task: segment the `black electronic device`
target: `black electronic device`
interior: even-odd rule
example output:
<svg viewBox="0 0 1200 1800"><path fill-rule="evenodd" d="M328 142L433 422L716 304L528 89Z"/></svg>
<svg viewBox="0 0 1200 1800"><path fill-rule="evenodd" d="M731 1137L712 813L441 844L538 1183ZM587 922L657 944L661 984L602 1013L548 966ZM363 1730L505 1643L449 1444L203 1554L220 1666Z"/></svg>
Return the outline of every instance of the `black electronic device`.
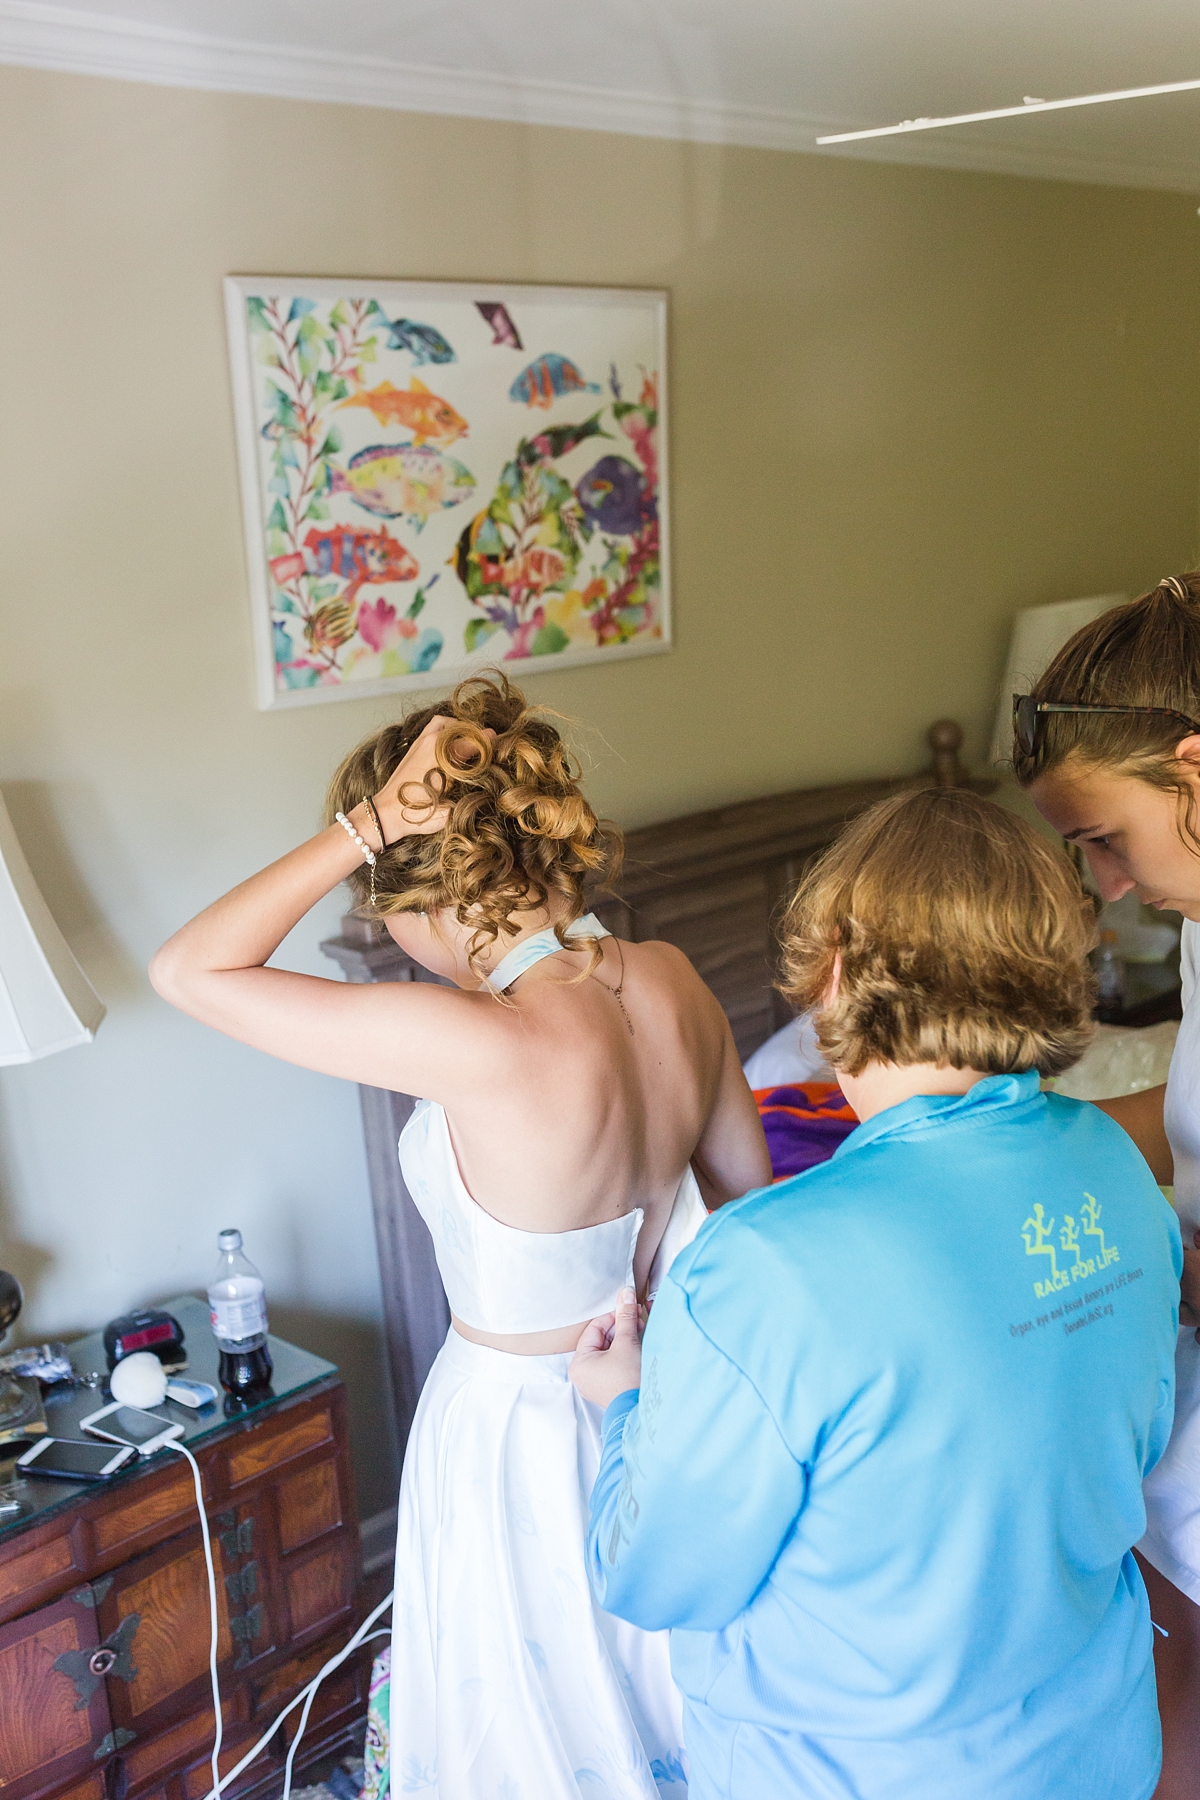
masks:
<svg viewBox="0 0 1200 1800"><path fill-rule="evenodd" d="M168 1371L176 1371L186 1367L185 1335L179 1321L171 1313L155 1308L144 1308L114 1319L104 1328L103 1341L110 1373L124 1357L143 1351L153 1353Z"/></svg>
<svg viewBox="0 0 1200 1800"><path fill-rule="evenodd" d="M38 1442L16 1460L16 1468L27 1473L77 1481L93 1481L105 1479L137 1458L138 1452L134 1447L47 1437Z"/></svg>

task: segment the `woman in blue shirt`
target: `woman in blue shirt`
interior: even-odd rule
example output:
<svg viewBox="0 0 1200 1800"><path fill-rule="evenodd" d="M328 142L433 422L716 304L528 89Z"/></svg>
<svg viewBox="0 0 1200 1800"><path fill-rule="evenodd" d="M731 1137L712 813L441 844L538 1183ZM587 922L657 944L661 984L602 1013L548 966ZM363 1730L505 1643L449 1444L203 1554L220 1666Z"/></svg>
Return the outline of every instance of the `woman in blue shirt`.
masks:
<svg viewBox="0 0 1200 1800"><path fill-rule="evenodd" d="M1039 1077L1070 1067L1089 1037L1091 910L1066 859L1019 820L966 791L899 794L857 820L802 886L785 923L786 992L800 1006L820 1005L819 1039L862 1123L829 1163L721 1209L673 1264L647 1326L642 1379L633 1311L588 1327L572 1372L585 1397L607 1404L602 1466L593 1495L588 1566L602 1604L645 1628L672 1626L672 1669L684 1696L692 1800L1149 1800L1159 1773L1159 1744L1148 1601L1130 1549L1145 1529L1141 1485L1170 1432L1180 1251L1176 1222L1129 1137L1094 1107L1040 1092Z"/></svg>

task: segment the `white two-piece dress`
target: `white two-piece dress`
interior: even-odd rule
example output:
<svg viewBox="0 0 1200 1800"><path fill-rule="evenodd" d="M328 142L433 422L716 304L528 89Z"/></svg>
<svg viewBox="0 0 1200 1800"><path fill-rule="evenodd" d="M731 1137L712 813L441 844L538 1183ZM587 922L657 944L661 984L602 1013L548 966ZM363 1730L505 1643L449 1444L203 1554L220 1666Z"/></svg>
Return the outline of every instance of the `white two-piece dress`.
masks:
<svg viewBox="0 0 1200 1800"><path fill-rule="evenodd" d="M447 1800L682 1800L686 1793L680 1700L670 1676L667 1632L646 1633L599 1610L591 1593L584 1557L589 1498L599 1461L601 1409L581 1399L567 1377L570 1354L519 1355L476 1344L451 1329L424 1386L407 1447L400 1493L390 1692L391 1793ZM399 1153L407 1187L430 1231L451 1309L468 1327L497 1334L553 1330L611 1310L631 1275L642 1210L583 1229L554 1234L525 1232L497 1221L472 1198L462 1181L442 1106L421 1101L400 1138ZM691 1169L685 1171L651 1275L651 1288L707 1216ZM492 971L491 984L500 990L561 945L549 930L526 939ZM570 929L586 937L608 935L590 914Z"/></svg>

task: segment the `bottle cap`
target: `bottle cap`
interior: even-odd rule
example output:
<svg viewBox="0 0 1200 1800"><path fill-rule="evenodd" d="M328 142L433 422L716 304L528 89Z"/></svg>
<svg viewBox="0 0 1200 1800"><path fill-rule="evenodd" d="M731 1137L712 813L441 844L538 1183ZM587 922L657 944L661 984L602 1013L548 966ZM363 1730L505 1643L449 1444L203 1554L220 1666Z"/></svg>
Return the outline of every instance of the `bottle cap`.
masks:
<svg viewBox="0 0 1200 1800"><path fill-rule="evenodd" d="M218 1246L221 1251L236 1251L242 1248L242 1236L240 1230L233 1228L228 1228L221 1231L218 1238Z"/></svg>

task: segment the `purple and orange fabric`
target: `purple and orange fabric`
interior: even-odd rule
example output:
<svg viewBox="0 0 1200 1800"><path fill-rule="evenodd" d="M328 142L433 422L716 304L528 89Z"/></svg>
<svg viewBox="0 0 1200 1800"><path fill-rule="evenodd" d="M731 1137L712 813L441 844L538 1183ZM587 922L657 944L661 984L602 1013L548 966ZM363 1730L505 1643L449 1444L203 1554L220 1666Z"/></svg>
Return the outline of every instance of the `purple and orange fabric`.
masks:
<svg viewBox="0 0 1200 1800"><path fill-rule="evenodd" d="M831 1158L841 1142L856 1128L859 1122L836 1083L808 1082L757 1089L754 1094L767 1140L774 1181L785 1179Z"/></svg>

